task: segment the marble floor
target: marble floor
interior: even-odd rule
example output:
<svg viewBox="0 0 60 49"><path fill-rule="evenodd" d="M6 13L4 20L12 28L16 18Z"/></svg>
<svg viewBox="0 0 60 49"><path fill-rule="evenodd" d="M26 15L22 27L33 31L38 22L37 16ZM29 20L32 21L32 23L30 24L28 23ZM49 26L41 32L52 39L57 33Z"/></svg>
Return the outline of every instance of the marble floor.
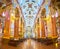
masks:
<svg viewBox="0 0 60 49"><path fill-rule="evenodd" d="M22 42L17 46L13 46L6 44L1 44L0 42L0 49L60 49L60 44L59 43L48 45L43 44L39 42L35 41L31 39L29 39L25 40L24 42Z"/></svg>

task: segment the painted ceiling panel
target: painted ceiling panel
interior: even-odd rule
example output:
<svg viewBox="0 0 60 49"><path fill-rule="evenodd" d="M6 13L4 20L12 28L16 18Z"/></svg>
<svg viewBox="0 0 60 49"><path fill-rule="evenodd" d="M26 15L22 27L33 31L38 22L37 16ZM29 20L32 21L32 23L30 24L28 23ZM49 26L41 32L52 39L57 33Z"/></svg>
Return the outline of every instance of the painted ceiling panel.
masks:
<svg viewBox="0 0 60 49"><path fill-rule="evenodd" d="M26 26L25 24L26 28L28 26L33 27L34 23L34 21L38 12L39 8L41 5L43 1L44 0L23 0L25 1L21 0L18 0L20 6L22 10L23 15L24 15L25 22Z"/></svg>

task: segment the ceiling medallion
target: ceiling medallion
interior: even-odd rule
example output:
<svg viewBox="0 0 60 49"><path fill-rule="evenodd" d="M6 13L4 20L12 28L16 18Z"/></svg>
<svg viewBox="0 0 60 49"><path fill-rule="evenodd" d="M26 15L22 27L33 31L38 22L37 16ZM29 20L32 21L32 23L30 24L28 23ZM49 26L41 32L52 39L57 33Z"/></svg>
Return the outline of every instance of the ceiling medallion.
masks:
<svg viewBox="0 0 60 49"><path fill-rule="evenodd" d="M28 7L31 8L32 8L32 4L28 4Z"/></svg>

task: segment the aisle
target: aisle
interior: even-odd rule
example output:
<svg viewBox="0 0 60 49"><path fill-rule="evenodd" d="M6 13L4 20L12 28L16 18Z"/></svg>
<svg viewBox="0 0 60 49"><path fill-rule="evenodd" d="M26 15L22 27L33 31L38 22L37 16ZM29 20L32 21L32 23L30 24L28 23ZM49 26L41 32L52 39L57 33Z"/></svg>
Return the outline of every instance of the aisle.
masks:
<svg viewBox="0 0 60 49"><path fill-rule="evenodd" d="M25 41L19 44L19 45L15 47L16 46L12 46L5 44L5 45L3 44L1 45L1 49L56 49L60 49L59 46L60 48L60 45L54 45L56 44L52 45L46 45L42 44L39 42L35 41L31 39L29 39Z"/></svg>

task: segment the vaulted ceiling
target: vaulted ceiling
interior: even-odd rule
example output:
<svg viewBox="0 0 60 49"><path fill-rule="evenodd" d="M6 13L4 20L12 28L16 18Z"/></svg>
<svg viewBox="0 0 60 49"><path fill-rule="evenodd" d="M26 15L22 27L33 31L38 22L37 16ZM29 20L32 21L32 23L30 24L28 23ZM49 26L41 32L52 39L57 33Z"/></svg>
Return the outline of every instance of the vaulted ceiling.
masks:
<svg viewBox="0 0 60 49"><path fill-rule="evenodd" d="M33 20L35 19L40 7L44 0L23 0L25 1L21 0L16 0L18 1L20 6L22 10L22 11L26 24L29 24L26 26L30 25L32 28L34 21ZM0 0L0 9L1 7L4 8L10 5L11 3L12 5L12 0ZM56 8L59 9L60 9L60 0L51 0L50 5L51 6L55 8L56 10ZM49 7L45 6L47 11L48 11L47 7L48 8ZM45 1L46 1L47 0L45 0ZM47 12L47 13L48 13L49 12ZM32 22L31 23L31 21L32 21Z"/></svg>
<svg viewBox="0 0 60 49"><path fill-rule="evenodd" d="M30 26L32 28L34 24L34 21L38 12L39 9L44 0L23 0L25 1L21 0L18 0L20 6L22 10L22 14L23 13L26 26L26 27Z"/></svg>

